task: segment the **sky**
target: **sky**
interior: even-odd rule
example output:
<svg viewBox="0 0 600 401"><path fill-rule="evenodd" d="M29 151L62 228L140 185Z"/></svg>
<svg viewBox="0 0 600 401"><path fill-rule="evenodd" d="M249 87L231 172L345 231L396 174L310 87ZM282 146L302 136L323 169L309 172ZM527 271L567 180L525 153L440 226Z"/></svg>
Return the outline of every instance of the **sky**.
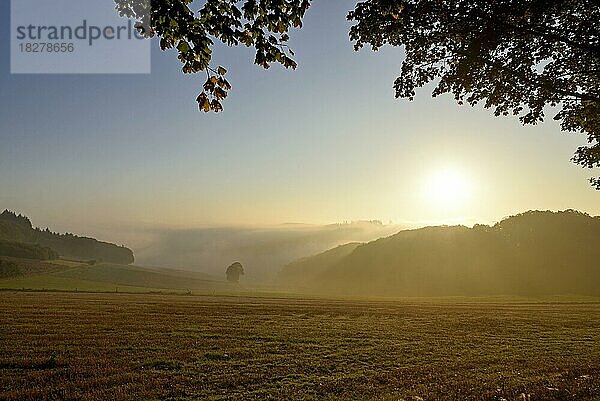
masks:
<svg viewBox="0 0 600 401"><path fill-rule="evenodd" d="M587 180L596 173L569 162L576 148L584 142L584 136L562 133L554 121L524 128L514 117L494 117L490 110L459 105L449 96L431 99L431 86L418 91L415 102L394 99L393 85L403 57L402 49L388 47L376 52L366 49L355 53L348 38L349 24L344 18L355 2L316 0L304 19L304 28L292 32L291 46L299 66L295 72L275 66L266 71L253 64L253 53L250 49L217 47L213 63L226 66L232 89L221 114L198 113L195 99L204 81L202 76L184 76L174 52L163 52L153 43L151 75L10 75L9 40L0 41L0 165L0 206L28 214L36 225L76 233L121 238L120 233L142 232L153 227L188 228L221 225L272 225L290 222L320 224L367 219L406 225L491 223L529 209L550 210L576 209L595 215L600 214L600 192L592 190ZM0 0L0 36L10 38L10 1Z"/></svg>

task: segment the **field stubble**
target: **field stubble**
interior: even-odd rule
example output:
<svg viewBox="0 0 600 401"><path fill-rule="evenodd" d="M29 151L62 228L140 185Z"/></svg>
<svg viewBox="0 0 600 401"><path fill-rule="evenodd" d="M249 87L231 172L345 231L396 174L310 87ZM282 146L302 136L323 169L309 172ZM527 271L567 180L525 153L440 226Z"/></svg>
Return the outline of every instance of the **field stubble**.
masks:
<svg viewBox="0 0 600 401"><path fill-rule="evenodd" d="M600 305L596 303L534 303L419 300L388 302L162 295L4 292L0 294L0 399L74 399L97 400L119 399L222 400L343 400L513 400L529 396L531 400L600 400Z"/></svg>

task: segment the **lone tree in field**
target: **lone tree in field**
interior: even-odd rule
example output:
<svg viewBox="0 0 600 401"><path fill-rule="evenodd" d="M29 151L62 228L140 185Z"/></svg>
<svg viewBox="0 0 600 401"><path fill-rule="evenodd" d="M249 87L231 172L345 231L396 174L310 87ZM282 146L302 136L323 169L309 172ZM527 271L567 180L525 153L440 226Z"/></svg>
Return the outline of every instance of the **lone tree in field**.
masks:
<svg viewBox="0 0 600 401"><path fill-rule="evenodd" d="M226 271L226 276L228 281L231 282L235 283L239 282L240 275L244 275L244 270L242 264L239 262L235 262L229 266Z"/></svg>
<svg viewBox="0 0 600 401"><path fill-rule="evenodd" d="M486 108L493 108L495 115L516 115L523 124L534 124L543 121L548 107L559 108L553 119L560 121L563 131L585 133L589 145L578 148L572 160L579 165L589 168L600 167L600 7L597 0L366 0L357 3L354 10L347 15L354 24L349 34L357 50L368 44L374 51L385 45L402 46L407 54L394 85L396 97L413 100L416 89L434 81L433 96L451 92L459 104L466 102L472 105L482 102ZM226 68L211 66L213 45L215 40L231 46L242 44L256 50L255 63L265 68L275 63L294 69L297 63L289 57L295 55L287 46L290 27L299 27L312 0L206 0L196 13L190 9L191 0L115 0L117 11L123 16L136 19L139 30L149 37L159 36L161 49L176 48L185 73L206 72L206 81L197 99L200 111L222 111L221 102L232 87L225 78ZM600 177L589 180L600 191Z"/></svg>

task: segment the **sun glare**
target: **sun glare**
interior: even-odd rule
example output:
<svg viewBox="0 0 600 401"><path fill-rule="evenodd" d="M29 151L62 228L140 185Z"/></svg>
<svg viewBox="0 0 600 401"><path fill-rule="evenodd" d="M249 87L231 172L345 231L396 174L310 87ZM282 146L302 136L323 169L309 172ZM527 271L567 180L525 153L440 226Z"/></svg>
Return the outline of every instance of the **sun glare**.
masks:
<svg viewBox="0 0 600 401"><path fill-rule="evenodd" d="M431 175L426 182L424 194L428 202L442 207L445 209L454 209L465 205L471 193L471 184L467 176L463 172L452 169L446 169L437 172Z"/></svg>

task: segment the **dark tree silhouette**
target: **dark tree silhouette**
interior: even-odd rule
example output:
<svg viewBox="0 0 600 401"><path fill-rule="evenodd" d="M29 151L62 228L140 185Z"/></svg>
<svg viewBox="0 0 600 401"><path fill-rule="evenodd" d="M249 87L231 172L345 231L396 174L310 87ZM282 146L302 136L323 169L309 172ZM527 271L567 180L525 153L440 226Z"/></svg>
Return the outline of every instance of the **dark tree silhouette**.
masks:
<svg viewBox="0 0 600 401"><path fill-rule="evenodd" d="M256 50L254 63L268 69L272 63L279 63L285 67L295 69L298 64L289 57L295 55L287 44L289 37L288 33L291 27L301 27L303 17L310 4L310 0L206 0L197 13L190 9L191 0L115 0L117 12L121 15L138 21L136 27L147 37L159 36L161 50L176 48L185 73L206 72L207 78L197 99L200 110L217 112L222 110L221 101L226 98L231 86L225 78L226 69L220 66L216 67L211 66L214 39L230 46L242 44Z"/></svg>
<svg viewBox="0 0 600 401"><path fill-rule="evenodd" d="M226 271L226 276L228 281L236 283L239 282L240 275L244 275L244 270L242 264L239 262L235 262L229 266Z"/></svg>
<svg viewBox="0 0 600 401"><path fill-rule="evenodd" d="M132 251L126 247L104 242L91 238L77 236L69 233L63 234L54 233L47 228L43 230L33 227L30 220L25 216L6 210L0 214L0 246L7 256L11 252L15 257L17 252L25 258L23 252L33 252L35 258L54 259L59 255L63 256L97 260L110 263L129 264L134 263L134 256Z"/></svg>
<svg viewBox="0 0 600 401"><path fill-rule="evenodd" d="M368 0L359 3L347 18L355 23L349 34L357 50L368 44L374 51L385 45L404 46L406 57L394 85L397 97L413 100L416 89L436 80L433 96L451 92L459 104L466 102L472 105L482 102L486 108L493 108L495 115L518 115L523 124L535 124L543 120L547 106L560 108L554 119L560 121L563 131L586 133L589 145L578 148L572 161L587 168L600 167L600 6L596 0ZM600 178L591 178L591 184L600 190Z"/></svg>

